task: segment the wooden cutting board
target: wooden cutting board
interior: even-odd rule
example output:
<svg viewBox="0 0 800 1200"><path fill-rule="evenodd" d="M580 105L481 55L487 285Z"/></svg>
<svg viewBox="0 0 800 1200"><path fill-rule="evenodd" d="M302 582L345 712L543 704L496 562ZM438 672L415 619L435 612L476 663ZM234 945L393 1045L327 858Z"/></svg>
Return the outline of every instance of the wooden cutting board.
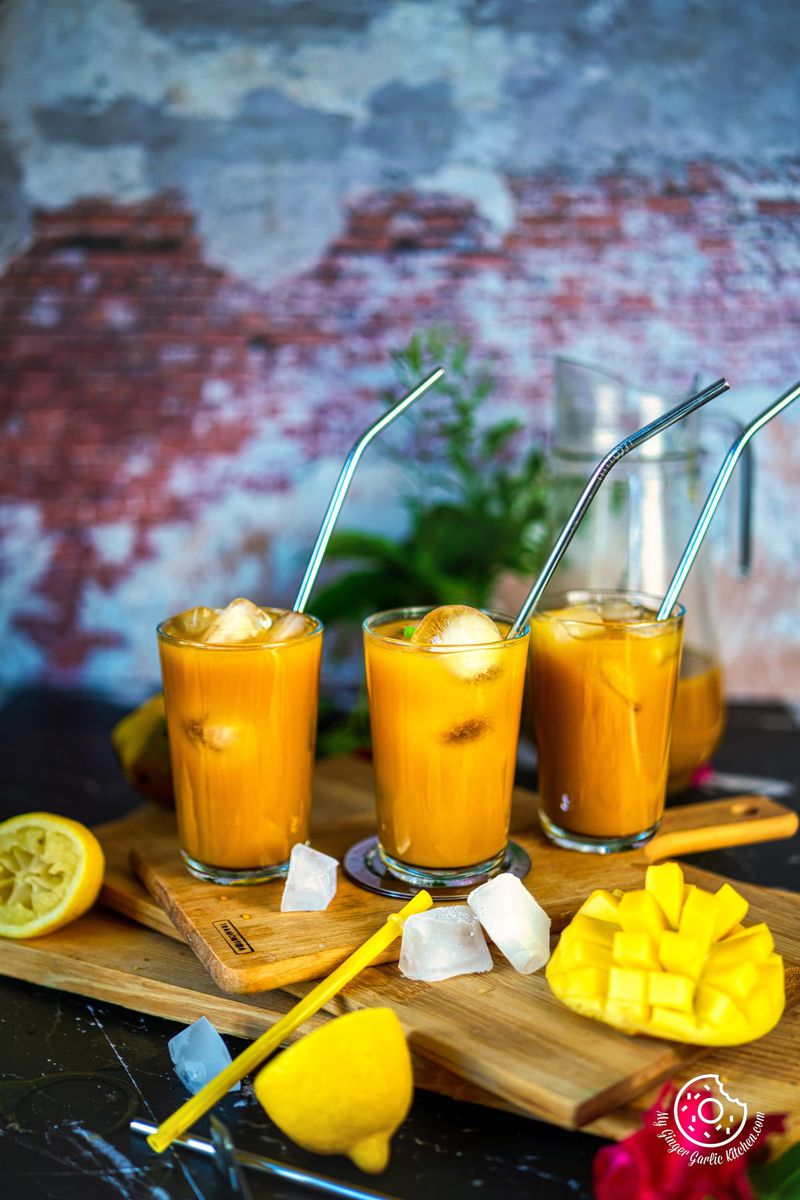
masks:
<svg viewBox="0 0 800 1200"><path fill-rule="evenodd" d="M295 997L283 989L256 996L230 996L219 990L191 951L176 941L140 927L123 918L97 909L59 932L30 942L5 942L0 962L1 974L121 1005L126 1008L187 1023L204 1013L221 1032L255 1039L294 1003ZM698 1051L699 1059L674 1067L679 1083L691 1074L718 1072L755 1110L788 1112L800 1123L800 1074L797 1063L800 1034L800 1004L786 1014L775 1032L751 1045L723 1051ZM427 1045L401 1007L399 1011L415 1051L415 1079L418 1086L472 1102L499 1107L569 1125L553 1112L546 1113L533 1104L516 1104L442 1068L425 1056ZM639 1110L653 1101L647 1093L630 1106L606 1114L589 1126L589 1131L617 1139L639 1125ZM387 966L369 972L365 992L353 991L359 981L348 988L348 1004L387 1003L386 981L397 974L393 967ZM746 888L757 916L772 909L772 895L762 889ZM796 1000L800 994L800 969L787 969L787 1000ZM800 917L800 897L790 896L780 907L790 907L795 928ZM306 1032L330 1018L320 1013L300 1031ZM596 1028L588 1021L581 1024L586 1031ZM715 877L703 875L702 882L715 881ZM307 985L298 985L291 990L298 993ZM614 1034L615 1041L629 1041Z"/></svg>
<svg viewBox="0 0 800 1200"><path fill-rule="evenodd" d="M142 881L222 989L246 994L324 975L356 948L399 903L361 889L340 872L338 893L325 913L279 913L283 882L225 889L194 879L186 870L178 853L173 815L153 808L134 817L135 824L119 824L113 836L132 846L132 864ZM562 850L552 845L541 832L536 814L537 798L521 788L515 792L512 825L515 838L531 856L532 868L526 883L560 929L593 887L639 887L648 862L701 850L791 836L798 826L797 814L765 796L713 801L667 810L660 832L644 847L628 853L605 857ZM359 759L348 758L324 761L317 769L312 824L312 845L341 860L351 844L375 830L371 766ZM400 943L393 944L380 961L397 959Z"/></svg>

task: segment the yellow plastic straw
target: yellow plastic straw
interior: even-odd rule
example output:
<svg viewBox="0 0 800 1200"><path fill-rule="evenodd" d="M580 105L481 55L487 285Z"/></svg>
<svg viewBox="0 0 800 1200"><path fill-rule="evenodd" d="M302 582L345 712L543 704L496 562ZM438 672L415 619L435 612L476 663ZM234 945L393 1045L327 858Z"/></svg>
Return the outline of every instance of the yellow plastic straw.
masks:
<svg viewBox="0 0 800 1200"><path fill-rule="evenodd" d="M410 916L431 908L433 902L429 892L422 890L398 912L389 915L384 925L327 977L315 987L288 1013L254 1042L229 1065L163 1122L147 1140L152 1149L160 1154L225 1096L231 1087L260 1065L279 1046L281 1042L320 1009L349 982L364 969L401 934L405 920Z"/></svg>

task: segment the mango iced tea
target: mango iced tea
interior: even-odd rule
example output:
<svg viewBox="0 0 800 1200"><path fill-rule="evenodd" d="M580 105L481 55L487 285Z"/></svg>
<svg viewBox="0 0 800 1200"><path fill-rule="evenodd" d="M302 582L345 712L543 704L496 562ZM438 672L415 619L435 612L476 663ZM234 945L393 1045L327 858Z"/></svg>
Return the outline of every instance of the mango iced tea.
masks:
<svg viewBox="0 0 800 1200"><path fill-rule="evenodd" d="M218 637L210 626L223 616L218 610L192 610L159 626L159 644L180 843L185 861L195 875L218 882L252 882L284 872L292 846L307 839L316 730L322 627L316 618L249 606L264 617L259 626L230 629L224 641L204 640Z"/></svg>
<svg viewBox="0 0 800 1200"><path fill-rule="evenodd" d="M673 791L688 786L695 771L710 758L720 741L724 724L724 709L722 676L719 664L711 656L685 646L679 674L673 716L667 789Z"/></svg>
<svg viewBox="0 0 800 1200"><path fill-rule="evenodd" d="M552 600L554 606L537 613L532 622L532 671L543 827L550 837L562 844L601 852L629 847L652 836L663 814L672 717L681 650L683 609L661 624L655 620L658 600L627 593L572 593Z"/></svg>
<svg viewBox="0 0 800 1200"><path fill-rule="evenodd" d="M489 644L457 646L414 643L411 639L428 609L411 609L374 615L364 625L365 656L371 720L380 850L391 871L419 878L431 873L444 880L491 870L506 852L529 631L510 641L499 640L496 628ZM500 634L505 634L510 622L497 618Z"/></svg>

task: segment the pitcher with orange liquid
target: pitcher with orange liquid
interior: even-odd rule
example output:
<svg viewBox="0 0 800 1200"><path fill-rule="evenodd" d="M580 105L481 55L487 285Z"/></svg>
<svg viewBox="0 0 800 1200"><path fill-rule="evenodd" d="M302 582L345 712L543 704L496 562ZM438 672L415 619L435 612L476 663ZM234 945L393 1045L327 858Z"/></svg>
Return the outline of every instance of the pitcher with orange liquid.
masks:
<svg viewBox="0 0 800 1200"><path fill-rule="evenodd" d="M622 460L594 501L552 583L553 592L572 588L621 589L663 595L705 495L701 441L714 421L723 420L726 437L730 435L731 418L703 412L693 414ZM619 441L627 431L657 417L674 403L657 394L628 384L619 377L587 364L561 358L556 360L556 415L553 453L553 528L558 530L583 485L590 465ZM683 651L675 701L667 785L670 792L688 785L697 769L709 759L720 741L724 724L723 684L714 618L715 607L709 550L707 545L701 552L681 595L686 611ZM739 467L739 571L743 575L749 567L750 458L745 457Z"/></svg>

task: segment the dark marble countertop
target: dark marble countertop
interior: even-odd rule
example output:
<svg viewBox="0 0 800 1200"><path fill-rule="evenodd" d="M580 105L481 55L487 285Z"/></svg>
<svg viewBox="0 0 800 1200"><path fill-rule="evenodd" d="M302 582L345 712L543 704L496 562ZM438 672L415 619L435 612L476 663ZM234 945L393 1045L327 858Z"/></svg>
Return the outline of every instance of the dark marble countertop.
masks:
<svg viewBox="0 0 800 1200"><path fill-rule="evenodd" d="M166 1116L186 1097L170 1063L166 1044L179 1025L42 987L0 978L0 1044L3 1048L0 1089L0 1156L3 1200L22 1200L33 1192L50 1200L159 1200L198 1197L216 1200L231 1193L210 1163L189 1154L169 1154L157 1159L127 1128L126 1109L133 1102L143 1120ZM228 1097L218 1109L241 1147L373 1188L403 1200L437 1200L456 1195L508 1200L534 1195L541 1200L591 1197L592 1158L601 1144L599 1139L418 1091L411 1115L394 1139L390 1169L376 1180L362 1176L344 1159L311 1157L286 1140L267 1120L246 1083L241 1093ZM35 809L64 813L91 823L119 816L138 801L119 772L107 736L121 711L111 703L82 694L30 689L11 696L2 709L0 817ZM724 742L716 761L720 769L790 781L795 789L785 801L800 806L800 714L780 705L732 706ZM800 885L800 837L788 841L692 856L693 863L743 880L795 891ZM254 1196L299 1197L313 1193L252 1176ZM61 1078L31 1092L23 1082L78 1072L100 1073L104 1078ZM244 1045L226 1038L234 1055Z"/></svg>

